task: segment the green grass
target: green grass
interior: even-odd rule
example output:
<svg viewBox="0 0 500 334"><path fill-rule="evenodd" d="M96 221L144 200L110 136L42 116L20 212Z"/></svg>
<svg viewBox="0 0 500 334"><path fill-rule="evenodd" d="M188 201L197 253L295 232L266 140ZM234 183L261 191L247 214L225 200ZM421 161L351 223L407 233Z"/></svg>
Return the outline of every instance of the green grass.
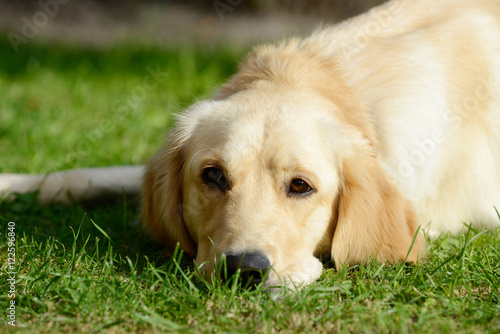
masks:
<svg viewBox="0 0 500 334"><path fill-rule="evenodd" d="M178 255L165 256L165 251L143 234L137 223L137 204L123 202L95 208L55 205L45 207L37 204L34 195L28 194L10 203L0 202L0 306L1 310L0 331L15 330L28 333L90 332L181 332L296 333L359 332L500 333L500 231L484 232L472 230L459 237L444 236L429 244L429 262L414 267L399 265L384 267L374 262L336 272L327 265L322 276L317 283L295 294L286 294L281 301L261 291L238 290L235 284L209 283L196 277L192 259ZM171 114L200 98L207 96L235 69L236 61L243 53L226 48L206 49L186 46L167 48L121 46L102 51L29 43L16 56L5 39L0 42L0 172L47 172L67 168L144 162L155 150L172 119ZM7 237L9 220L16 223L16 329L7 325L6 310L8 303ZM147 66L169 73L164 79L139 100L133 98L148 72Z"/></svg>
<svg viewBox="0 0 500 334"><path fill-rule="evenodd" d="M49 45L43 46L30 43L15 54L7 40L0 40L0 172L46 172L83 166L104 166L112 164L137 164L143 162L157 149L171 119L171 115L191 103L212 93L221 82L236 70L236 53L227 48L222 50L195 48L187 46L168 49L126 46L116 47L103 51ZM157 80L149 80L151 70L158 72Z"/></svg>

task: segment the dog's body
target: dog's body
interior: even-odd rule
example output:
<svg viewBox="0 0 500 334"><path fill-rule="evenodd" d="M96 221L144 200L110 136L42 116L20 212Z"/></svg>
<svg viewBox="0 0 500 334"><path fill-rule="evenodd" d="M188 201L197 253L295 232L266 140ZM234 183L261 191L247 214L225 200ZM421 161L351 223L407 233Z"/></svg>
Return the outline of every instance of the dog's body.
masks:
<svg viewBox="0 0 500 334"><path fill-rule="evenodd" d="M251 254L250 269L273 269L265 284L306 284L318 278L323 266L313 255L329 253L337 265L358 263L372 257L382 262L417 261L426 251L418 226L432 236L445 232L460 233L464 222L472 222L490 228L500 227L500 221L494 207L500 208L500 2L493 0L453 0L439 1L408 0L390 2L354 19L319 31L306 39L257 48L242 64L239 71L209 100L199 102L181 115L167 142L146 167L143 190L143 222L155 238L173 247L178 243L188 253L197 254L197 262L209 273L213 272L214 261L223 255L245 264L243 254ZM87 199L85 184L102 185L105 171L99 169L100 179L94 179L92 170L70 171L86 178L75 188L56 176L42 184L41 201L53 198L55 185L65 193L68 189L76 199ZM24 191L40 183L40 179L18 176L0 176L0 190ZM133 194L139 187L142 168L130 168L128 192ZM114 170L115 181L109 188L120 192L120 172Z"/></svg>

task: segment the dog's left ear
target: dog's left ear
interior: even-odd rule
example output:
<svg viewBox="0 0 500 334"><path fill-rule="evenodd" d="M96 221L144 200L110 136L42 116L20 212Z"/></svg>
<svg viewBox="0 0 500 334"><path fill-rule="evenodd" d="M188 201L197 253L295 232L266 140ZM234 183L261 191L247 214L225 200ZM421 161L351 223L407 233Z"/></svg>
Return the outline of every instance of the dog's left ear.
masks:
<svg viewBox="0 0 500 334"><path fill-rule="evenodd" d="M341 187L337 211L338 215L332 243L332 258L335 262L337 269L346 264L351 265L360 263L370 258L383 262L393 263L405 260L409 263L413 263L425 255L425 248L421 233L419 232L410 251L413 239L417 232L418 227L415 214L411 204L398 190L380 164L375 154L370 148L357 147L348 157L344 158L342 165L343 183Z"/></svg>
<svg viewBox="0 0 500 334"><path fill-rule="evenodd" d="M177 126L171 133L166 143L153 157L146 166L143 183L141 216L144 226L154 239L174 249L178 243L180 248L190 255L194 254L196 250L195 244L190 236L183 219L182 202L182 193L184 157L184 152L187 142L188 134L181 126Z"/></svg>

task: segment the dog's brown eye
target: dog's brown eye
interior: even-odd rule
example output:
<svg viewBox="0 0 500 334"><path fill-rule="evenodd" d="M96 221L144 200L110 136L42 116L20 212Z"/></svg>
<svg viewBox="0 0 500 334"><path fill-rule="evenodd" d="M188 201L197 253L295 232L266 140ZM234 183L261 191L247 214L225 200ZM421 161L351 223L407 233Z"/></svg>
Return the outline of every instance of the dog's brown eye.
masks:
<svg viewBox="0 0 500 334"><path fill-rule="evenodd" d="M208 167L203 170L202 177L204 183L209 186L213 188L216 188L221 190L225 190L228 186L228 182L224 174L223 170L220 169L215 167Z"/></svg>
<svg viewBox="0 0 500 334"><path fill-rule="evenodd" d="M294 195L305 195L311 193L313 189L312 188L307 182L302 179L298 178L293 180L292 181L289 188L289 194Z"/></svg>

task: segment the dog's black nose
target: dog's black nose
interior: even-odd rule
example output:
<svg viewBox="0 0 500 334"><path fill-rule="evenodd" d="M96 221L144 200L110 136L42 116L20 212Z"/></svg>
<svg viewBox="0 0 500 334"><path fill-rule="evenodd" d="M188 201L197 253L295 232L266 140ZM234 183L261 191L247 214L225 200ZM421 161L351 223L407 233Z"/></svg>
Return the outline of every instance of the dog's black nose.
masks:
<svg viewBox="0 0 500 334"><path fill-rule="evenodd" d="M260 284L265 277L270 268L270 261L266 256L258 252L248 252L250 253L236 254L226 254L226 274L224 278L226 281L230 279L239 271L239 277L241 280L241 286L253 288Z"/></svg>

